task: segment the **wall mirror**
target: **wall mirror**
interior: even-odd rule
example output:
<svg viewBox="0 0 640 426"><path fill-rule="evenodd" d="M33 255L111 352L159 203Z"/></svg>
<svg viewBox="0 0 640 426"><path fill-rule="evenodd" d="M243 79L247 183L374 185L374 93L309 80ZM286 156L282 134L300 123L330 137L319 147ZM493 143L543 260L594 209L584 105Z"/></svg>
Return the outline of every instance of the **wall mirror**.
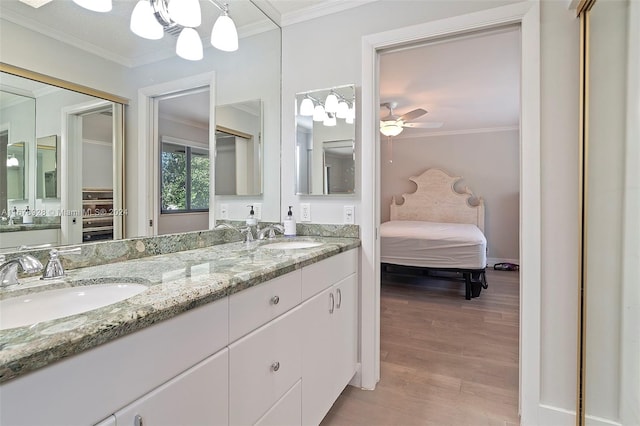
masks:
<svg viewBox="0 0 640 426"><path fill-rule="evenodd" d="M122 238L126 211L123 204L123 109L122 104L93 95L88 88L74 87L69 83L2 64L0 83L2 94L0 101L0 150L6 159L0 167L0 173L8 178L2 180L0 195L0 211L6 214L0 221L0 249L24 245L50 244L55 245L73 244L100 239ZM12 225L9 220L12 212L16 212ZM30 78L19 75L24 71Z"/></svg>
<svg viewBox="0 0 640 426"><path fill-rule="evenodd" d="M300 195L354 195L355 188L355 85L346 85L337 87L300 93L296 94L296 193Z"/></svg>
<svg viewBox="0 0 640 426"><path fill-rule="evenodd" d="M258 99L244 102L216 106L216 128L215 195L262 195L263 160L262 127L262 101Z"/></svg>
<svg viewBox="0 0 640 426"><path fill-rule="evenodd" d="M636 425L640 424L640 306L640 287L637 282L640 271L640 234L637 227L640 214L640 173L637 165L640 160L640 86L637 79L640 74L640 2L626 0L616 1L599 0L586 2L581 9L583 102L581 106L582 117L583 189L582 257L580 347L580 375L578 405L578 425Z"/></svg>

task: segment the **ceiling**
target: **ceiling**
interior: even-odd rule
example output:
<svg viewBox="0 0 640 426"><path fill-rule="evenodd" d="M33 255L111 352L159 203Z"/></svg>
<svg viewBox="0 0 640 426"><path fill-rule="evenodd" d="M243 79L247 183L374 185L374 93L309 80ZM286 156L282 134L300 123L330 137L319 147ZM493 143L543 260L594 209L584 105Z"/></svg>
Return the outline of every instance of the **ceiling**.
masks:
<svg viewBox="0 0 640 426"><path fill-rule="evenodd" d="M134 67L155 62L175 56L175 37L165 34L162 40L148 40L138 37L129 30L130 15L138 0L113 0L113 8L111 12L103 13L92 12L77 5L70 0L52 0L38 8L32 7L19 0L0 0L0 18L9 21L129 67ZM284 25L354 7L373 0L253 0L223 0L229 4L230 15L235 21L240 38L245 37ZM220 13L218 8L206 0L200 0L203 24L197 29L205 45L212 49L208 41L213 24Z"/></svg>
<svg viewBox="0 0 640 426"><path fill-rule="evenodd" d="M429 112L413 122L444 122L443 126L436 129L405 128L401 134L393 139L417 136L484 132L517 129L519 124L520 86L520 38L519 27L513 26L496 30L450 38L419 46L414 46L383 53L380 58L380 102L398 102L395 115L402 115L416 108L423 108ZM380 108L381 118L388 113L387 108Z"/></svg>

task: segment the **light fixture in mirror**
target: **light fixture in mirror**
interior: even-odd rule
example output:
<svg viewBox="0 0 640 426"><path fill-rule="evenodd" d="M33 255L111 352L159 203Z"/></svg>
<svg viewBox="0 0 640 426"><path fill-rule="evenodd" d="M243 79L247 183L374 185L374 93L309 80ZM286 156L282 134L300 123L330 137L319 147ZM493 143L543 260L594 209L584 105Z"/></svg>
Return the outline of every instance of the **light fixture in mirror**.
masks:
<svg viewBox="0 0 640 426"><path fill-rule="evenodd" d="M216 111L216 144L215 177L215 195L262 195L263 158L262 129L262 101L258 99L249 101L217 106Z"/></svg>
<svg viewBox="0 0 640 426"><path fill-rule="evenodd" d="M296 94L296 144L295 148L296 170L296 193L302 195L347 195L355 193L355 85L346 85L327 89L300 93Z"/></svg>
<svg viewBox="0 0 640 426"><path fill-rule="evenodd" d="M45 137L37 138L36 179L36 199L57 198L59 193L58 187L59 183L57 176L58 152L57 145L58 135L53 135Z"/></svg>

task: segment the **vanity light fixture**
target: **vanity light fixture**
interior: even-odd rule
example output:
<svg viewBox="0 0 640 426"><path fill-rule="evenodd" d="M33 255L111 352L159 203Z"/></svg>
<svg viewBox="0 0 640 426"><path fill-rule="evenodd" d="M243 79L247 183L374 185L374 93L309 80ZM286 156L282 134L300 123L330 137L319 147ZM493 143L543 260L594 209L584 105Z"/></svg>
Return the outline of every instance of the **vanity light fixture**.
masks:
<svg viewBox="0 0 640 426"><path fill-rule="evenodd" d="M300 107L300 115L305 116L313 116L314 114L314 102L308 94L301 102Z"/></svg>
<svg viewBox="0 0 640 426"><path fill-rule="evenodd" d="M318 122L324 121L326 117L326 113L324 107L319 104L315 106L313 116L313 121Z"/></svg>
<svg viewBox="0 0 640 426"><path fill-rule="evenodd" d="M336 117L339 118L346 119L348 115L349 111L349 106L345 99L341 99L338 104L338 105L336 113Z"/></svg>
<svg viewBox="0 0 640 426"><path fill-rule="evenodd" d="M6 167L19 167L19 159L12 155L9 155L6 161Z"/></svg>
<svg viewBox="0 0 640 426"><path fill-rule="evenodd" d="M199 0L139 0L136 5L131 15L130 26L131 31L141 37L153 40L161 39L165 32L174 35L179 35L176 46L176 52L180 57L190 60L199 60L203 58L203 51L202 40L195 29L201 25L201 12ZM236 51L238 47L238 38L237 29L234 22L229 15L229 8L227 3L222 4L215 0L207 0L223 12L214 23L211 34L211 44L218 49L229 52ZM111 0L72 0L77 4L90 10L106 12L111 10Z"/></svg>
<svg viewBox="0 0 640 426"><path fill-rule="evenodd" d="M101 13L108 12L112 10L112 0L73 0L73 2L86 9Z"/></svg>
<svg viewBox="0 0 640 426"><path fill-rule="evenodd" d="M323 124L328 127L332 127L337 125L337 121L336 116L334 113L328 112L325 115L325 119L323 120Z"/></svg>
<svg viewBox="0 0 640 426"><path fill-rule="evenodd" d="M336 95L332 90L327 96L325 100L324 107L326 112L336 113L338 110L338 99Z"/></svg>

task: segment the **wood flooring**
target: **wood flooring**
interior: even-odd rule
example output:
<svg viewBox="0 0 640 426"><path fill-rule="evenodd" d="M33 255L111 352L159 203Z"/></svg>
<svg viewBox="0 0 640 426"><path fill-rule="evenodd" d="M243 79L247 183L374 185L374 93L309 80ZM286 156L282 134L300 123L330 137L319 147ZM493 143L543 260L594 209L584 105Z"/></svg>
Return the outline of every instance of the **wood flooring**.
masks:
<svg viewBox="0 0 640 426"><path fill-rule="evenodd" d="M519 277L517 272L487 270L488 289L483 289L480 297L468 301L464 299L464 284L425 277L383 273L381 292L381 379L374 392L347 386L323 421L322 426L347 425L368 425L509 426L519 425L518 410L518 381Z"/></svg>

